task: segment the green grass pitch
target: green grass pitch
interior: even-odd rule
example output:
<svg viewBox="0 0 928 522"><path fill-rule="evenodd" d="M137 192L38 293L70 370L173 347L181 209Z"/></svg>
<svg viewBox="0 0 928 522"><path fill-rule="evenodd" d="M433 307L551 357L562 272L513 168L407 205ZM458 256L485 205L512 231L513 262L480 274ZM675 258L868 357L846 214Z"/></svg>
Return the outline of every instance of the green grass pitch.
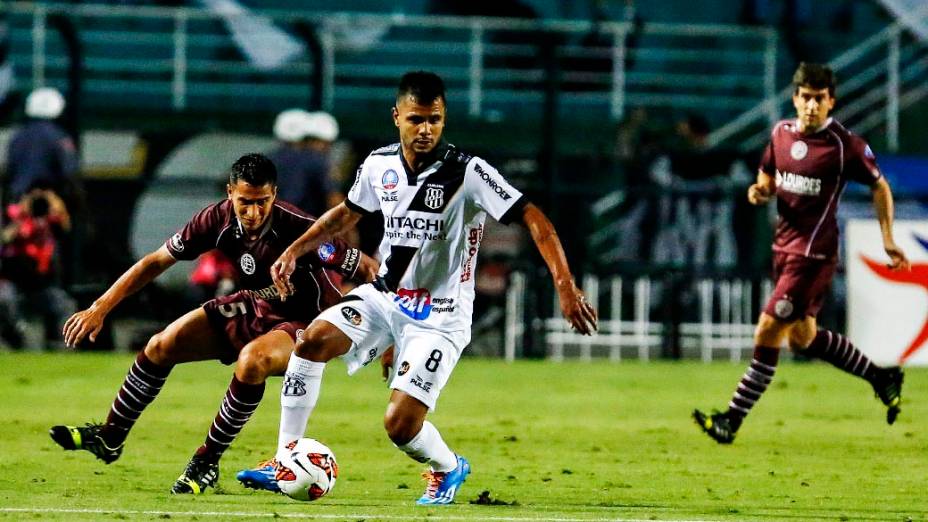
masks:
<svg viewBox="0 0 928 522"><path fill-rule="evenodd" d="M176 367L160 397L149 407L131 435L122 458L108 467L84 452L63 452L47 437L52 424L102 420L132 358L127 354L0 354L0 518L15 520L240 520L311 517L327 520L450 520L553 521L612 520L926 520L928 516L928 370L912 369L907 374L902 415L894 427L884 424L884 409L867 384L823 364L784 363L732 446L720 446L701 434L689 417L691 409L725 406L745 364L681 362L623 363L556 363L523 361L510 365L494 360L462 359L431 418L453 449L470 458L474 470L453 506L424 508L412 505L422 490L421 466L396 451L383 432L382 418L388 394L375 367L349 379L340 360L327 367L321 400L310 422L309 435L331 446L338 458L341 473L334 491L317 503L299 503L282 496L245 490L233 479L236 471L270 455L277 437L279 378L270 379L263 405L223 459L220 487L197 497L169 495L169 488L205 435L231 376L231 369L213 361ZM512 505L471 505L482 492Z"/></svg>

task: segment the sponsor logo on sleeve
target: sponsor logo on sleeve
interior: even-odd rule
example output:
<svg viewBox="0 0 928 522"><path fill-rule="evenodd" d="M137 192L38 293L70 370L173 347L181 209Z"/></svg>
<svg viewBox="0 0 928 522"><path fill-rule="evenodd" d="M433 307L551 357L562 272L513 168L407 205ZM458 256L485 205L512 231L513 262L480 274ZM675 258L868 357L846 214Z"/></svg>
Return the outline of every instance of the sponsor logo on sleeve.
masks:
<svg viewBox="0 0 928 522"><path fill-rule="evenodd" d="M479 163L475 163L474 166L475 170L481 179L488 185L490 189L498 195L502 200L507 201L511 199L511 195L493 178L491 174L482 168Z"/></svg>
<svg viewBox="0 0 928 522"><path fill-rule="evenodd" d="M424 288L416 289L410 289L400 288L396 293L394 300L398 305L401 312L410 317L416 320L423 320L429 317L432 310L432 301L430 291Z"/></svg>
<svg viewBox="0 0 928 522"><path fill-rule="evenodd" d="M170 244L171 248L178 252L184 252L184 244L180 233L177 233L172 236L170 240Z"/></svg>
<svg viewBox="0 0 928 522"><path fill-rule="evenodd" d="M336 248L332 243L325 242L320 245L317 250L317 253L321 261L325 263L330 263L335 260Z"/></svg>
<svg viewBox="0 0 928 522"><path fill-rule="evenodd" d="M395 189L398 184L399 179L398 175L394 170L390 169L390 170L385 171L382 177L382 185L385 190L391 190Z"/></svg>
<svg viewBox="0 0 928 522"><path fill-rule="evenodd" d="M350 248L345 251L345 257L341 266L341 270L344 272L352 272L357 269L358 264L361 253L357 248Z"/></svg>
<svg viewBox="0 0 928 522"><path fill-rule="evenodd" d="M346 306L341 308L341 312L344 318L352 324L356 326L360 325L362 321L361 314L355 309L351 307Z"/></svg>
<svg viewBox="0 0 928 522"><path fill-rule="evenodd" d="M246 275L254 275L256 267L256 262L253 256L249 253L245 253L240 257L239 261L241 269Z"/></svg>
<svg viewBox="0 0 928 522"><path fill-rule="evenodd" d="M477 227L473 228L468 231L467 246L468 247L467 256L464 262L460 278L460 282L466 282L472 279L474 262L476 256L478 252L483 232L483 226L482 224Z"/></svg>

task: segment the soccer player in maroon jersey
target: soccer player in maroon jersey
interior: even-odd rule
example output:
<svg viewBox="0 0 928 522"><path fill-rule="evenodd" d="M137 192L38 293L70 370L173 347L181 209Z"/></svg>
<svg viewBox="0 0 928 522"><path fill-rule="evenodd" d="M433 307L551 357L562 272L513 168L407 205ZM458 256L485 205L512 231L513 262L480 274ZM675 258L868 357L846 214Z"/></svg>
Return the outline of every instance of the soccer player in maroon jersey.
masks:
<svg viewBox="0 0 928 522"><path fill-rule="evenodd" d="M748 412L764 392L774 376L781 346L785 343L791 349L828 362L846 372L867 380L887 408L887 422L892 425L900 410L903 373L900 367L883 368L876 366L845 337L837 332L817 328L816 318L836 268L838 249L837 207L841 194L850 180L870 186L874 210L882 230L883 244L893 270L908 270L910 266L905 254L892 238L893 200L890 188L877 166L874 155L866 142L846 129L829 115L835 103L835 82L832 70L825 65L802 63L793 76L794 91L792 99L798 118L777 123L763 155L756 183L749 187L748 198L753 205L765 205L775 194L779 216L773 247L775 288L757 324L753 360L739 383L726 411L708 415L698 410L693 411L695 422L718 443L731 443Z"/></svg>
<svg viewBox="0 0 928 522"><path fill-rule="evenodd" d="M155 399L175 364L215 359L227 364L235 363L235 370L227 392L203 445L198 448L184 471L171 488L173 493L199 493L218 482L220 458L261 402L267 376L284 374L296 341L310 320L342 297L327 274L329 268L360 281L372 281L380 264L339 240L329 240L300 266L296 295L282 302L270 276L270 267L288 245L298 237L316 220L288 203L276 200L276 169L270 160L259 154L244 155L230 168L226 199L201 210L175 235L130 268L90 307L71 316L62 330L67 345L74 347L86 337L94 341L110 311L125 298L145 286L179 260L191 260L208 251L217 249L237 264L239 291L212 300L179 318L151 338L136 359L117 394L104 424L88 424L84 427L54 426L50 431L51 438L66 450L87 450L108 464L119 458L129 432L145 408Z"/></svg>

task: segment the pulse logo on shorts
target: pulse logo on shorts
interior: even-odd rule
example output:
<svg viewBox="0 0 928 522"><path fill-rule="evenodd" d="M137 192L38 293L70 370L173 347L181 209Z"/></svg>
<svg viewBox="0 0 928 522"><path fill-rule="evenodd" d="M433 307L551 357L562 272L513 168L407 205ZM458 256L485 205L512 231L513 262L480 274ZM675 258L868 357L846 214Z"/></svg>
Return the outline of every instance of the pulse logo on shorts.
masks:
<svg viewBox="0 0 928 522"><path fill-rule="evenodd" d="M422 288L413 290L409 289L401 288L397 292L394 301L398 304L401 311L408 316L416 320L423 320L429 317L432 310L432 302L430 293L428 289Z"/></svg>
<svg viewBox="0 0 928 522"><path fill-rule="evenodd" d="M330 243L326 242L321 244L318 248L317 252L320 259L325 263L330 263L334 261L336 252L336 247Z"/></svg>
<svg viewBox="0 0 928 522"><path fill-rule="evenodd" d="M354 325L357 326L361 324L362 320L361 314L358 311L351 307L341 307L341 312L344 318Z"/></svg>

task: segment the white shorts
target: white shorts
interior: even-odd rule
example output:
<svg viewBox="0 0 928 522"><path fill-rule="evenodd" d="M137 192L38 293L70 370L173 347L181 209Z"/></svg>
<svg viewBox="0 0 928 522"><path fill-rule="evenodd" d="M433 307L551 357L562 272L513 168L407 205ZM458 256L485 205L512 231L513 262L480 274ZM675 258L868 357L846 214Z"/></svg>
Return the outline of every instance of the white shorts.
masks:
<svg viewBox="0 0 928 522"><path fill-rule="evenodd" d="M399 390L419 400L431 410L435 409L438 396L448 380L463 350L470 341L470 331L445 331L423 326L413 319L402 313L392 299L391 294L381 292L368 283L352 290L340 303L325 310L317 318L331 323L352 340L352 346L342 358L346 361L349 376L376 360L393 344L395 348L394 366L389 385L391 389Z"/></svg>

